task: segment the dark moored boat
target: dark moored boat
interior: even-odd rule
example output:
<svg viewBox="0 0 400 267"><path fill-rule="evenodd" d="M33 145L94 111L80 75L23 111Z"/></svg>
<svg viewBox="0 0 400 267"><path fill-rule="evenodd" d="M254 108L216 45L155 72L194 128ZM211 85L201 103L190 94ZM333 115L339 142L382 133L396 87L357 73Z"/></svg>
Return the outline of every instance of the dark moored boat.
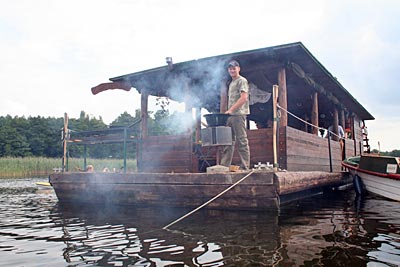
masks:
<svg viewBox="0 0 400 267"><path fill-rule="evenodd" d="M399 201L400 201L400 173L399 158L397 157L383 156L369 154L355 157L351 157L343 161L342 165L350 171L355 180L356 190L361 194L361 187L365 187L366 190L384 197Z"/></svg>

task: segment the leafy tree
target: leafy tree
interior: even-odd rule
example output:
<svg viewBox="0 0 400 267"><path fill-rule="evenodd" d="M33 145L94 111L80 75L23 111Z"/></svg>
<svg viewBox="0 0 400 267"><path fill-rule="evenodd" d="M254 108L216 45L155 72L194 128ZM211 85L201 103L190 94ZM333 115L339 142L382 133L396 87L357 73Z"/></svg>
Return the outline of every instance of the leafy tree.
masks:
<svg viewBox="0 0 400 267"><path fill-rule="evenodd" d="M167 129L168 122L169 112L168 110L164 111L165 110L157 110L154 114L154 119L150 117L149 116L148 123L148 134L151 135L168 135L169 133Z"/></svg>
<svg viewBox="0 0 400 267"><path fill-rule="evenodd" d="M388 156L400 157L400 150L393 150L389 152L384 152L380 154Z"/></svg>
<svg viewBox="0 0 400 267"><path fill-rule="evenodd" d="M38 116L29 118L8 115L6 116L0 116L0 156L31 156L62 157L62 146L61 133L64 123L62 118L44 117ZM140 124L132 125L142 117L139 108L132 117L127 111L118 116L108 127L103 121L101 117L97 118L91 117L82 110L78 119L73 118L69 119L69 127L72 133L100 129L104 129L116 127L128 127L128 136L140 137ZM186 130L188 126L185 121L191 122L191 118L185 118L183 113L174 112L171 116L168 111L160 110L154 113L149 112L148 125L149 135L160 135L179 134ZM87 156L91 157L100 158L111 157L122 158L123 154L123 144L103 144L105 145L87 146ZM83 157L84 153L84 146L80 145L69 145L69 152L71 157ZM128 143L127 153L129 158L135 157L136 153L136 143Z"/></svg>
<svg viewBox="0 0 400 267"><path fill-rule="evenodd" d="M49 119L45 119L44 117L37 116L39 117L32 117L28 118L27 122L28 122L29 131L26 131L25 135L28 141L32 154L36 156L40 156L44 157L47 156L47 147L51 144L52 138L52 130L49 128L47 123Z"/></svg>
<svg viewBox="0 0 400 267"><path fill-rule="evenodd" d="M62 153L61 134L64 122L63 123L63 118L48 118L47 121L47 126L49 129L48 135L49 133L49 135L47 143L47 148L45 149L45 153L47 157L61 157Z"/></svg>
<svg viewBox="0 0 400 267"><path fill-rule="evenodd" d="M91 131L94 130L106 129L107 125L103 122L101 118L97 119L94 117L92 118L83 111L81 111L79 119L70 118L68 124L68 128L72 131L72 135L77 132ZM70 143L68 150L70 157L84 157L84 145L71 145ZM97 158L102 158L106 157L106 152L94 149L94 146L87 146L87 156ZM105 153L99 153L100 151Z"/></svg>
<svg viewBox="0 0 400 267"><path fill-rule="evenodd" d="M125 110L125 112L118 116L110 125L110 126L115 127L127 127L134 123L137 118L136 118L132 116L127 112Z"/></svg>
<svg viewBox="0 0 400 267"><path fill-rule="evenodd" d="M377 149L373 149L372 152L372 153L376 154L380 154L385 156L389 156L400 157L400 150L398 150L396 149L390 152L386 151L387 152L381 152Z"/></svg>
<svg viewBox="0 0 400 267"><path fill-rule="evenodd" d="M390 153L391 156L400 157L400 150L396 150L398 149L394 150L391 152Z"/></svg>
<svg viewBox="0 0 400 267"><path fill-rule="evenodd" d="M388 152L381 152L377 149L373 149L371 152L371 153L376 154L384 154Z"/></svg>
<svg viewBox="0 0 400 267"><path fill-rule="evenodd" d="M140 124L136 123L140 120L140 110L135 110L135 116L131 115L126 111L119 116L110 124L110 128L123 127L127 127L128 136L132 136L137 139L140 135ZM115 144L109 145L110 149L109 156L119 158L123 158L123 144ZM136 143L129 142L127 146L127 158L136 158Z"/></svg>
<svg viewBox="0 0 400 267"><path fill-rule="evenodd" d="M21 157L33 155L31 154L29 145L25 137L18 132L17 129L7 125L0 127L0 157Z"/></svg>

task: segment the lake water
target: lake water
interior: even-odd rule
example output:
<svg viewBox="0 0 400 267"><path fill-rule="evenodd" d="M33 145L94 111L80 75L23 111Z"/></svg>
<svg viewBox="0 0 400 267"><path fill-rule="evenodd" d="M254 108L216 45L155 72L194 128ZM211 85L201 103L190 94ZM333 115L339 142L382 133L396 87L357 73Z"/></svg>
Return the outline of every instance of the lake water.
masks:
<svg viewBox="0 0 400 267"><path fill-rule="evenodd" d="M373 196L357 199L352 190L329 193L295 202L277 211L259 212L241 212L206 210L200 211L173 226L168 230L162 230L163 227L191 210L179 209L143 208L99 206L72 207L59 204L52 188L36 186L37 181L47 181L43 179L0 179L0 266L133 266L400 266L400 203Z"/></svg>

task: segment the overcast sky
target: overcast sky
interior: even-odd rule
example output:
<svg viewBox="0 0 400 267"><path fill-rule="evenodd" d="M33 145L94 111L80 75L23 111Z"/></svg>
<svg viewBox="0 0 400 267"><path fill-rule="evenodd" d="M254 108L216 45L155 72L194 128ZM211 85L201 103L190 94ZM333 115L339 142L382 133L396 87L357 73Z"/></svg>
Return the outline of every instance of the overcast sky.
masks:
<svg viewBox="0 0 400 267"><path fill-rule="evenodd" d="M378 148L378 140L383 151L399 150L400 112L400 0L359 0L271 1L203 0L199 1L137 0L34 0L0 0L0 115L60 117L66 112L73 118L78 118L81 110L108 123L125 111L132 113L141 106L137 91L109 91L93 96L89 88L116 76L165 65L165 57L170 56L176 62L300 41L377 120L367 122L372 148Z"/></svg>

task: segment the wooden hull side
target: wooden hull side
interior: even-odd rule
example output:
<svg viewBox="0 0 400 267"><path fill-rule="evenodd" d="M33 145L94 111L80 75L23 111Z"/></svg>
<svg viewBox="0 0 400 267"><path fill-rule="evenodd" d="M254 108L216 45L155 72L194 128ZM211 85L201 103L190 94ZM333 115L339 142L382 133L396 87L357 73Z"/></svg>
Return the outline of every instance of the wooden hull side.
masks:
<svg viewBox="0 0 400 267"><path fill-rule="evenodd" d="M362 181L365 186L365 189L369 192L388 198L393 200L400 201L400 180L393 179L381 177L361 172L358 172L358 174L361 178Z"/></svg>
<svg viewBox="0 0 400 267"><path fill-rule="evenodd" d="M132 205L144 205L178 207L197 207L219 194L244 177L247 173L242 173L221 173L211 174L203 173L199 174L147 173L122 174L108 173L55 173L50 176L50 181L58 198L62 202L90 203L107 204ZM348 183L343 177L341 173L311 172L286 172L256 171L252 175L208 205L207 208L226 209L257 210L277 208L280 202L280 197L294 193L301 193L310 190L316 190L328 186L338 186Z"/></svg>
<svg viewBox="0 0 400 267"><path fill-rule="evenodd" d="M108 204L168 206L175 207L197 207L217 195L247 174L246 173L234 174L200 174L196 175L190 174L177 175L169 174L113 174L85 174L55 174L50 176L50 181L60 201L71 202ZM224 209L261 209L276 208L278 204L278 197L273 182L273 173L254 173L254 174L207 206L211 208Z"/></svg>
<svg viewBox="0 0 400 267"><path fill-rule="evenodd" d="M328 140L319 136L289 127L281 127L279 137L279 149L278 153L279 161L279 165L283 168L289 171L317 171L330 172L330 166ZM331 146L332 166L333 172L340 172L341 170L342 153L340 143L336 141L331 140Z"/></svg>

